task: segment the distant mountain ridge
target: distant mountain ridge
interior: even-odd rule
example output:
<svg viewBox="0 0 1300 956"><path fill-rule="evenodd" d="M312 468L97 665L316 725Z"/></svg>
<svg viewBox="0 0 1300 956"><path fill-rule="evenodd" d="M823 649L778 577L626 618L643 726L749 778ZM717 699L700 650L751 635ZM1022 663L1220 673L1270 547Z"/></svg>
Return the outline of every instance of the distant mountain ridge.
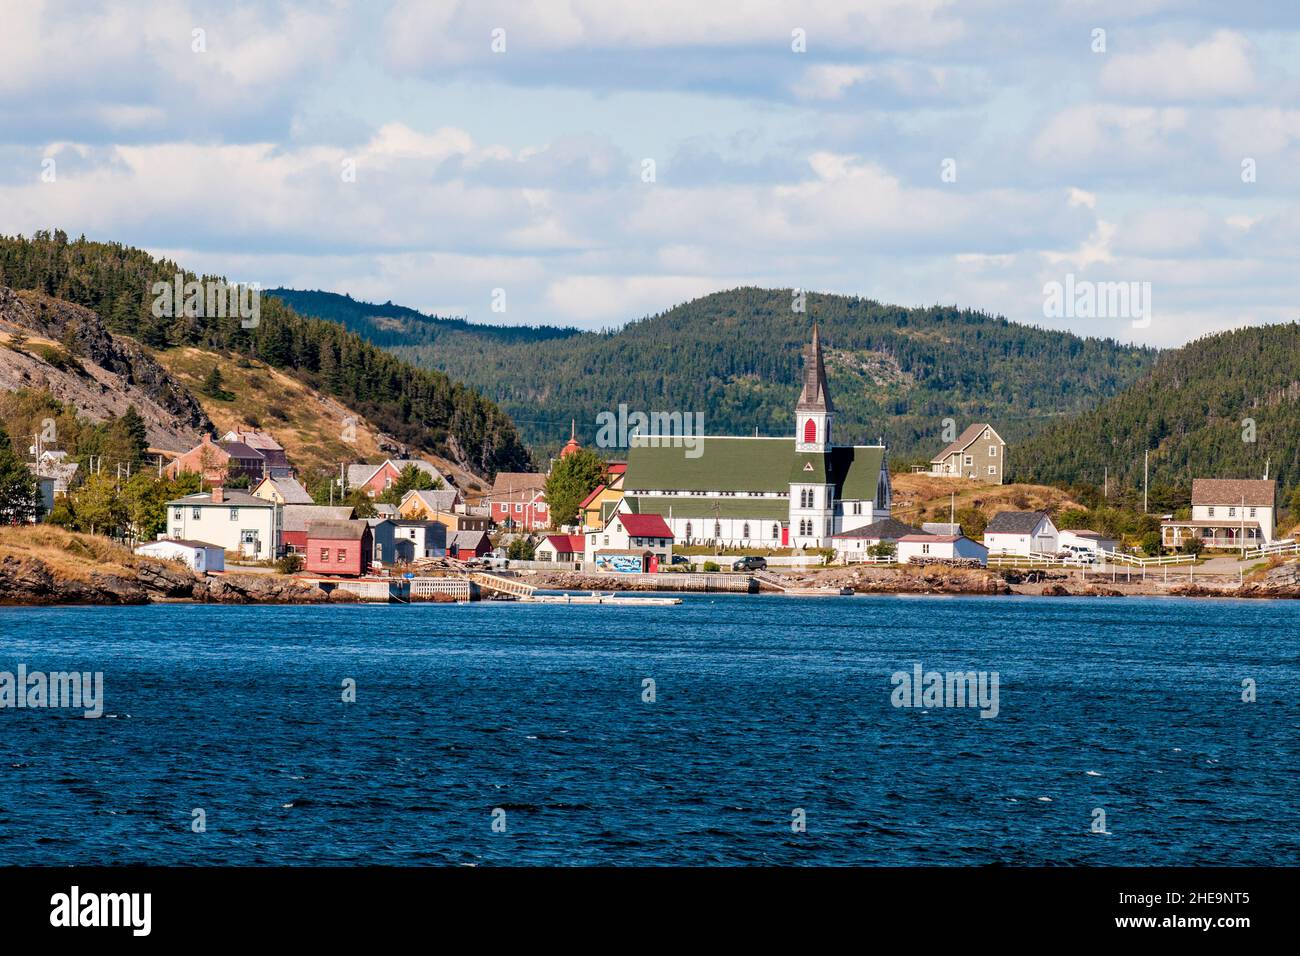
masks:
<svg viewBox="0 0 1300 956"><path fill-rule="evenodd" d="M375 306L333 293L272 290L297 311L333 320L419 366L438 369L477 388L506 408L528 443L551 452L568 436L570 419L576 420L580 439L590 444L596 433L595 415L626 402L633 410L703 411L709 434L790 434L799 380L800 352L816 320L822 331L839 441L886 440L894 457L929 456L944 446L945 419L953 419L958 430L973 421L991 421L1012 444L1011 467L1016 468L1016 445L1053 420L1086 410L1138 379L1155 362L1156 350L1011 323L1004 318L953 307L904 308L853 297L808 292L803 313L792 310L792 290L741 288L711 294L608 332L591 332L543 327L512 334L499 327L433 317L389 304Z"/></svg>

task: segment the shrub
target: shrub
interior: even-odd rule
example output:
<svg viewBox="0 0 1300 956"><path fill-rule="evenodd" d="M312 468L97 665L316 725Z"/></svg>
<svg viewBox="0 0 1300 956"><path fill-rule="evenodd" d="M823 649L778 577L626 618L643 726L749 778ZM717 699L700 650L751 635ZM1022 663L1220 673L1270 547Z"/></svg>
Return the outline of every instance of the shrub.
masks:
<svg viewBox="0 0 1300 956"><path fill-rule="evenodd" d="M715 561L706 561L703 565L703 571L709 573L720 572L720 567Z"/></svg>
<svg viewBox="0 0 1300 956"><path fill-rule="evenodd" d="M303 566L303 561L301 556L296 553L288 553L276 561L275 567L277 571L282 574L293 574L301 570Z"/></svg>

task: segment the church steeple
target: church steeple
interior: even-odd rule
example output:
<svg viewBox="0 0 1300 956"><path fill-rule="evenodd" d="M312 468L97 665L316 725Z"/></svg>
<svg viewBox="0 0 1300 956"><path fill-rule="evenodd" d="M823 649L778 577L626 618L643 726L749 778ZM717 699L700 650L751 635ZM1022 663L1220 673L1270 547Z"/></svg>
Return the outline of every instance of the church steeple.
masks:
<svg viewBox="0 0 1300 956"><path fill-rule="evenodd" d="M831 446L831 426L833 415L833 407L828 390L818 324L814 323L812 342L804 350L802 377L802 391L796 407L796 450L802 452L823 452Z"/></svg>
<svg viewBox="0 0 1300 956"><path fill-rule="evenodd" d="M827 385L818 324L814 323L812 342L804 348L803 367L803 380L802 391L797 408L801 410L818 410L828 412L833 411Z"/></svg>

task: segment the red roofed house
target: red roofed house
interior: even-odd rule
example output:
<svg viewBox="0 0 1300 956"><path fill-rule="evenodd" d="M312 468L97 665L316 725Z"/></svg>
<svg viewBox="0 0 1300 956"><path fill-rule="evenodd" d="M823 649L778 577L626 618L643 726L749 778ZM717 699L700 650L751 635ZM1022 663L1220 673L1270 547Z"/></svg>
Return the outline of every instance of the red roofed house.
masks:
<svg viewBox="0 0 1300 956"><path fill-rule="evenodd" d="M309 523L307 531L306 570L310 573L353 576L360 576L370 571L373 557L373 534L366 520L320 520Z"/></svg>
<svg viewBox="0 0 1300 956"><path fill-rule="evenodd" d="M657 514L637 514L620 511L613 514L603 529L585 535L584 560L590 562L598 562L598 554L603 551L626 552L632 551L648 554L645 570L651 572L657 571L659 566L670 564L674 537L673 533L662 516Z"/></svg>
<svg viewBox="0 0 1300 956"><path fill-rule="evenodd" d="M585 539L583 535L573 535L553 534L546 536L536 548L535 559L540 561L572 563L583 561L585 545Z"/></svg>

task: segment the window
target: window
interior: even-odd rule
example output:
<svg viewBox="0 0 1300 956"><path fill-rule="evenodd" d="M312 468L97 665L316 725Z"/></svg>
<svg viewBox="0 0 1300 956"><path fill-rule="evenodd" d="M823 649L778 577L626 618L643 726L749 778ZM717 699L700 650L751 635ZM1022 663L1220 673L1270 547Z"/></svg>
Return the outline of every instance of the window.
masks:
<svg viewBox="0 0 1300 956"><path fill-rule="evenodd" d="M1210 518L1215 516L1215 508L1210 506L1207 510L1207 514Z"/></svg>
<svg viewBox="0 0 1300 956"><path fill-rule="evenodd" d="M993 445L988 446L989 457L993 458L997 457L997 446Z"/></svg>
<svg viewBox="0 0 1300 956"><path fill-rule="evenodd" d="M516 513L522 513L523 509L523 503L515 503L514 509Z"/></svg>
<svg viewBox="0 0 1300 956"><path fill-rule="evenodd" d="M327 562L329 558L329 547L323 547L318 550L320 550L320 560L323 562Z"/></svg>
<svg viewBox="0 0 1300 956"><path fill-rule="evenodd" d="M338 548L336 551L336 562L344 562L346 559L346 550L342 548Z"/></svg>
<svg viewBox="0 0 1300 956"><path fill-rule="evenodd" d="M750 526L748 522L744 522L742 526L742 538L747 540L750 536Z"/></svg>
<svg viewBox="0 0 1300 956"><path fill-rule="evenodd" d="M1257 516L1257 510L1254 506L1249 509L1249 517L1254 518Z"/></svg>
<svg viewBox="0 0 1300 956"><path fill-rule="evenodd" d="M779 540L780 534L780 527L778 523L773 523L772 528L772 536L771 534L773 540Z"/></svg>
<svg viewBox="0 0 1300 956"><path fill-rule="evenodd" d="M988 468L988 475L996 475L996 466L990 465Z"/></svg>
<svg viewBox="0 0 1300 956"><path fill-rule="evenodd" d="M922 543L922 554L930 554L930 544L926 543Z"/></svg>
<svg viewBox="0 0 1300 956"><path fill-rule="evenodd" d="M973 455L964 455L964 465L969 466L973 464Z"/></svg>
<svg viewBox="0 0 1300 956"><path fill-rule="evenodd" d="M1229 517L1235 517L1237 509L1234 507L1230 507L1228 513Z"/></svg>
<svg viewBox="0 0 1300 956"><path fill-rule="evenodd" d="M862 512L862 502L856 500L853 504L852 513L859 516Z"/></svg>
<svg viewBox="0 0 1300 956"><path fill-rule="evenodd" d="M174 510L174 519L180 521L183 517L183 507L175 507Z"/></svg>
<svg viewBox="0 0 1300 956"><path fill-rule="evenodd" d="M714 538L721 538L721 527L719 521L715 521L714 526Z"/></svg>
<svg viewBox="0 0 1300 956"><path fill-rule="evenodd" d="M991 429L985 428L983 436L986 440L991 436Z"/></svg>
<svg viewBox="0 0 1300 956"><path fill-rule="evenodd" d="M198 506L192 507L192 520L200 520L201 518L202 509Z"/></svg>
<svg viewBox="0 0 1300 956"><path fill-rule="evenodd" d="M692 523L688 521L685 525L685 535L687 539L690 539L692 535ZM594 535L593 537L593 544L594 542Z"/></svg>
<svg viewBox="0 0 1300 956"><path fill-rule="evenodd" d="M805 423L803 437L804 443L816 443L816 437L817 433L816 424L813 419L808 419Z"/></svg>
<svg viewBox="0 0 1300 956"><path fill-rule="evenodd" d="M239 507L231 507L229 510L229 516L231 521L237 521L239 516Z"/></svg>

